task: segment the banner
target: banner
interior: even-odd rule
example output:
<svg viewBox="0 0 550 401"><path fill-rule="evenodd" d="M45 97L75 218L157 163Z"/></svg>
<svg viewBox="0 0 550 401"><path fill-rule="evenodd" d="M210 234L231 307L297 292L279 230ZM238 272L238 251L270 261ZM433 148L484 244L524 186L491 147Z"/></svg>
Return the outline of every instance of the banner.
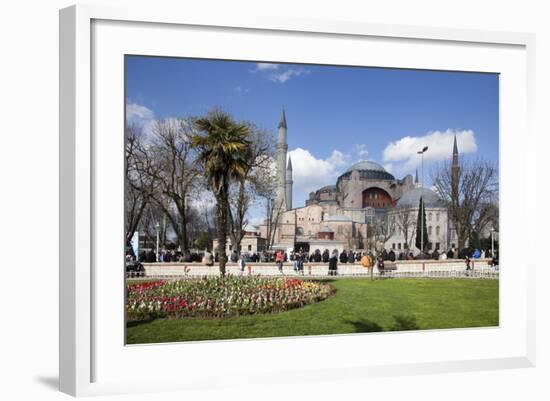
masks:
<svg viewBox="0 0 550 401"><path fill-rule="evenodd" d="M139 257L139 233L140 232L136 231L133 236L131 240L131 244L134 254L137 260Z"/></svg>

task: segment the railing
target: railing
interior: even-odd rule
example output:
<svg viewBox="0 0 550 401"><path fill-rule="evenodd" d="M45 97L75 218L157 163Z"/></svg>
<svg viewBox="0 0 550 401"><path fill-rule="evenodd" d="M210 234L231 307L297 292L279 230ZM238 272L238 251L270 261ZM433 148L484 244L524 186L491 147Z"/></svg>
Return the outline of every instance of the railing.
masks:
<svg viewBox="0 0 550 401"><path fill-rule="evenodd" d="M468 278L499 279L499 269L483 265L467 271L463 264L447 263L443 265L421 266L415 265L394 267L380 271L375 267L373 271L356 264L354 265L342 264L338 265L337 276L329 275L328 264L305 264L303 270L297 271L289 264L283 266L282 272L273 264L252 264L246 267L244 272L240 271L236 265L232 264L226 266L226 273L233 275L259 275L273 277L277 276L298 277L321 278L371 278L375 279L392 278ZM184 265L167 265L159 264L149 265L145 264L145 278L187 278L200 277L208 275L219 275L219 270L217 266L209 266L188 264Z"/></svg>

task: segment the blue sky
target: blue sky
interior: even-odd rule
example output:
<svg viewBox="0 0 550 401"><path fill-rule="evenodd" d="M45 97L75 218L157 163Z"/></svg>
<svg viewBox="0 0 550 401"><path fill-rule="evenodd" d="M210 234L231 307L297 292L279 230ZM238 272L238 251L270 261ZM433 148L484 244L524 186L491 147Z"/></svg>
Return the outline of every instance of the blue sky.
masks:
<svg viewBox="0 0 550 401"><path fill-rule="evenodd" d="M379 163L398 178L414 173L420 161L415 152L427 144L430 148L425 155L425 179L428 186L430 171L438 162L450 159L453 138L456 133L460 154L488 159L498 164L498 75L492 74L308 65L126 56L126 91L127 119L146 126L155 118L202 115L215 106L220 106L240 120L248 120L276 134L282 107L286 110L288 129L288 144L294 168L294 206L303 205L308 192L324 185L334 184L337 177L354 162L365 158Z"/></svg>

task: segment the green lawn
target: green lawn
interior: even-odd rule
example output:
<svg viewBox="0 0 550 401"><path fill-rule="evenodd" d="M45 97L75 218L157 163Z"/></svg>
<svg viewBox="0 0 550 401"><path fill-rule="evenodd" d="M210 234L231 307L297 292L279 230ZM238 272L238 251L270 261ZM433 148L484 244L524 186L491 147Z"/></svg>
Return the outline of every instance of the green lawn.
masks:
<svg viewBox="0 0 550 401"><path fill-rule="evenodd" d="M225 319L159 319L145 322L129 323L127 329L127 344L134 344L204 340L333 334L418 329L432 329L499 326L499 280L453 279L389 279L372 281L368 279L338 279L331 282L337 291L333 296L321 302L301 308L276 314L247 316Z"/></svg>

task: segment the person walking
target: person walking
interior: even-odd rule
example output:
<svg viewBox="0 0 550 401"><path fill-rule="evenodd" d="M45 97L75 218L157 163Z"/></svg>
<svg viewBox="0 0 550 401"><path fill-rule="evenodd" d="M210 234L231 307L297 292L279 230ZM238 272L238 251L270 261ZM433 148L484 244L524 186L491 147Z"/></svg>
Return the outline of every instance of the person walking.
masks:
<svg viewBox="0 0 550 401"><path fill-rule="evenodd" d="M214 264L213 256L211 252L207 250L206 250L202 259L202 263L206 265L207 266L213 266Z"/></svg>
<svg viewBox="0 0 550 401"><path fill-rule="evenodd" d="M246 264L245 257L243 254L241 254L238 260L239 275L242 276L244 273Z"/></svg>
<svg viewBox="0 0 550 401"><path fill-rule="evenodd" d="M466 270L466 275L469 276L472 269L471 264L471 260L469 256L467 254L465 258Z"/></svg>
<svg viewBox="0 0 550 401"><path fill-rule="evenodd" d="M322 255L322 261L323 263L327 263L328 262L330 257L328 249L325 249Z"/></svg>
<svg viewBox="0 0 550 401"><path fill-rule="evenodd" d="M365 252L362 257L360 262L361 262L362 267L367 268L369 273L371 273L370 272L372 265L370 256Z"/></svg>
<svg viewBox="0 0 550 401"><path fill-rule="evenodd" d="M322 261L322 257L321 253L319 249L316 249L314 256L314 260L316 263L320 263Z"/></svg>
<svg viewBox="0 0 550 401"><path fill-rule="evenodd" d="M300 252L297 257L298 267L298 273L302 275L304 275L304 262L305 256L304 254Z"/></svg>
<svg viewBox="0 0 550 401"><path fill-rule="evenodd" d="M378 266L379 274L380 276L384 275L384 259L382 255L381 254L378 258Z"/></svg>
<svg viewBox="0 0 550 401"><path fill-rule="evenodd" d="M332 251L332 254L328 261L329 265L328 267L329 269L328 274L331 276L336 276L337 274L338 257L338 253L336 249Z"/></svg>
<svg viewBox="0 0 550 401"><path fill-rule="evenodd" d="M341 254L340 255L340 263L344 263L343 264L347 263L348 259L348 257L346 251L347 250L343 250Z"/></svg>
<svg viewBox="0 0 550 401"><path fill-rule="evenodd" d="M281 250L280 250L276 252L275 259L278 270L281 274L285 274L283 272L284 252Z"/></svg>

